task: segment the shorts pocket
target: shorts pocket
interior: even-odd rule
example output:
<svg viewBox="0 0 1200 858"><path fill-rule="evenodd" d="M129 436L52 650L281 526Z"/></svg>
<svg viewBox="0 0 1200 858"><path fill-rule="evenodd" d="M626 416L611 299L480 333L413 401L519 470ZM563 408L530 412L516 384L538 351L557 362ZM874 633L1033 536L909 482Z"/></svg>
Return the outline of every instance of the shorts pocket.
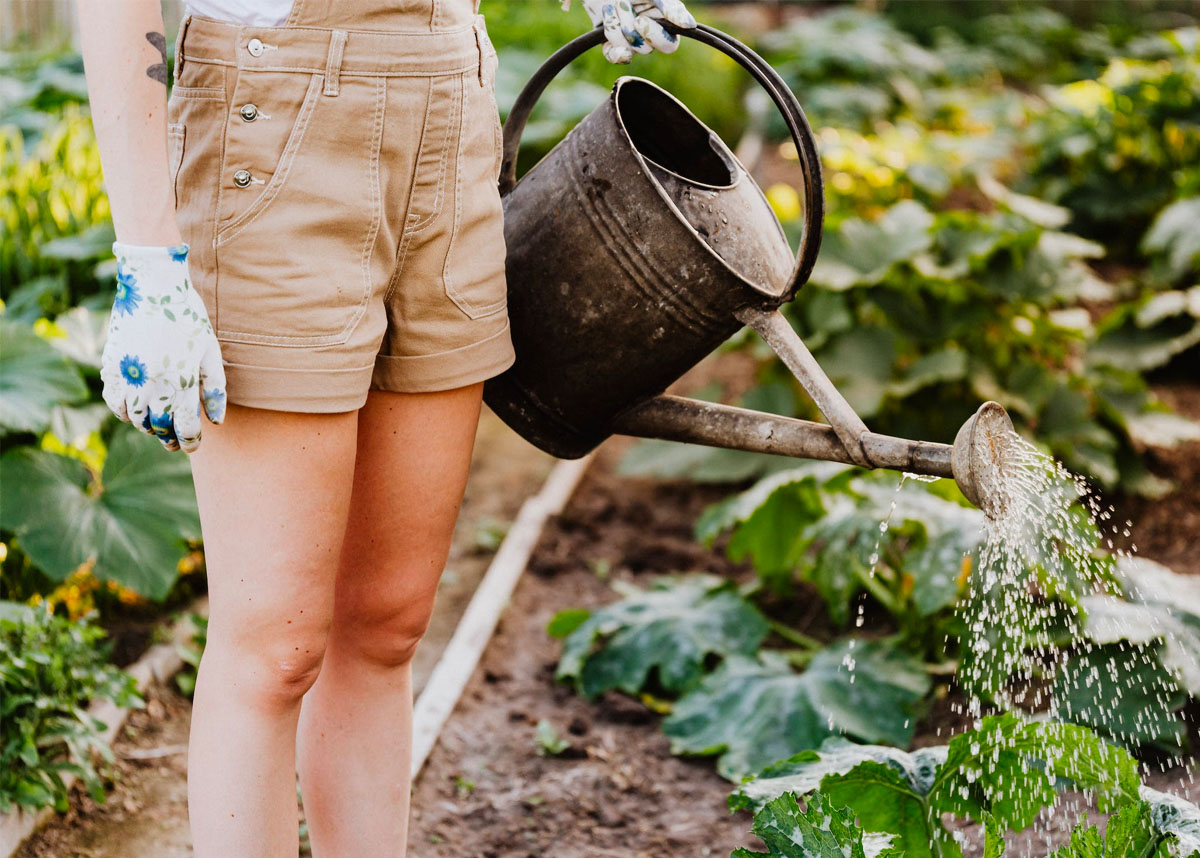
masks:
<svg viewBox="0 0 1200 858"><path fill-rule="evenodd" d="M337 96L322 96L323 75L305 76L305 92L294 95L295 115L266 186L247 205L223 207L226 218L217 222L216 271L217 335L224 341L300 347L344 343L364 315L373 287L370 264L381 220L379 157L384 121L386 78L343 76ZM247 129L275 119L269 92L255 92L257 110L273 118L260 117L240 129L238 146L226 146L221 194L225 198L233 190L251 193L250 188L226 187L231 169L248 169L236 160ZM242 99L231 104L227 141L235 136Z"/></svg>
<svg viewBox="0 0 1200 858"><path fill-rule="evenodd" d="M454 168L454 217L442 274L447 297L469 318L481 318L503 311L507 304L504 264L505 255L502 208L497 184L496 127L498 120L494 101L487 82L476 72L462 75L463 121Z"/></svg>
<svg viewBox="0 0 1200 858"><path fill-rule="evenodd" d="M168 162L170 180L172 192L173 208L178 208L178 179L183 156L185 137L185 127L183 123L168 123L167 128Z"/></svg>

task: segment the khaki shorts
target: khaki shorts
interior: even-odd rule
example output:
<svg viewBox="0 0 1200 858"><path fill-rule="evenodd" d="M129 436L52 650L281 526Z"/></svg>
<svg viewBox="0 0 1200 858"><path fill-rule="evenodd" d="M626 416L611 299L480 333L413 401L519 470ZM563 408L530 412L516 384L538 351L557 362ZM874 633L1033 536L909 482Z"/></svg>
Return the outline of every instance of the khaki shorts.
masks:
<svg viewBox="0 0 1200 858"><path fill-rule="evenodd" d="M176 82L168 105L170 159L179 225L190 248L190 272L221 343L229 402L276 410L327 412L357 409L371 389L407 392L444 390L471 384L503 372L514 360L507 316L502 215L497 183L501 154L501 132L494 94L496 56L479 15L467 14L459 25L424 32L305 26L249 27L189 15L181 27L177 48Z"/></svg>

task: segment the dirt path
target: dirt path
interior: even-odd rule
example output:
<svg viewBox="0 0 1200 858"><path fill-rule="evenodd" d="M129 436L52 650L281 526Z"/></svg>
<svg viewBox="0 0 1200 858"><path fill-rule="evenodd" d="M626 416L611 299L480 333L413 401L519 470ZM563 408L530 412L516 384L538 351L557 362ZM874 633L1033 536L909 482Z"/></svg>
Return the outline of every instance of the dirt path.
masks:
<svg viewBox="0 0 1200 858"><path fill-rule="evenodd" d="M154 689L144 710L133 712L114 748L118 756L117 779L105 805L97 805L76 788L70 811L25 844L16 858L187 858L192 854L187 824L186 791L186 749L191 705L171 688ZM414 662L414 691L419 693L455 627L505 530L526 497L540 487L554 460L526 443L485 408L480 424L470 478L447 567L440 586L434 616Z"/></svg>

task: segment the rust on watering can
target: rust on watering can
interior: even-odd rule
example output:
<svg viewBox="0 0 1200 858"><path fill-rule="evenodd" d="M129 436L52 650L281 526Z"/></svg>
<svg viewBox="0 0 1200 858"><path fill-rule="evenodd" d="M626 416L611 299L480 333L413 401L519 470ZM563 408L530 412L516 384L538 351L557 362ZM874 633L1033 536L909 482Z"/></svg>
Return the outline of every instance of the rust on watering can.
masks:
<svg viewBox="0 0 1200 858"><path fill-rule="evenodd" d="M509 426L538 447L564 459L583 456L614 432L955 477L971 501L989 507L979 490L999 468L995 443L985 457L974 443L1012 426L1002 408L990 402L960 431L956 447L873 434L844 400L777 308L794 297L811 272L821 240L823 189L815 140L799 103L778 74L750 49L722 32L700 25L694 29L669 29L723 51L747 69L777 105L795 142L804 178L804 224L794 260L780 223L756 183L720 138L669 93L647 80L622 76L608 97L519 181L514 177L520 137L535 103L551 80L576 57L604 40L599 28L572 41L552 55L524 87L506 121L500 187L504 201L509 313L517 359L512 368L485 383L485 400ZM785 361L829 421L827 425L661 394L672 383L744 325L751 325Z"/></svg>

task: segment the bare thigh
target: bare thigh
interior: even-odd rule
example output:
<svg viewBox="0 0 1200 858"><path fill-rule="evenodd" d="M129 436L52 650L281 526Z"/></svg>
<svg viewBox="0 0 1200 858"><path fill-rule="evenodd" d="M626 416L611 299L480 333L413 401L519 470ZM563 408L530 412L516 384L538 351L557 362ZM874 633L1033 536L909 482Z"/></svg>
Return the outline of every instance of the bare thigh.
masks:
<svg viewBox="0 0 1200 858"><path fill-rule="evenodd" d="M387 665L406 662L427 623L465 489L481 404L482 383L451 390L417 394L371 391L358 419L358 450L351 503L336 588L334 628L336 640L361 657Z"/></svg>
<svg viewBox="0 0 1200 858"><path fill-rule="evenodd" d="M202 521L211 608L210 642L239 664L229 681L263 683L265 689L288 683L303 685L315 678L332 614L335 575L350 504L357 444L357 412L302 414L230 405L226 419L221 426L206 426L201 448L190 456Z"/></svg>

